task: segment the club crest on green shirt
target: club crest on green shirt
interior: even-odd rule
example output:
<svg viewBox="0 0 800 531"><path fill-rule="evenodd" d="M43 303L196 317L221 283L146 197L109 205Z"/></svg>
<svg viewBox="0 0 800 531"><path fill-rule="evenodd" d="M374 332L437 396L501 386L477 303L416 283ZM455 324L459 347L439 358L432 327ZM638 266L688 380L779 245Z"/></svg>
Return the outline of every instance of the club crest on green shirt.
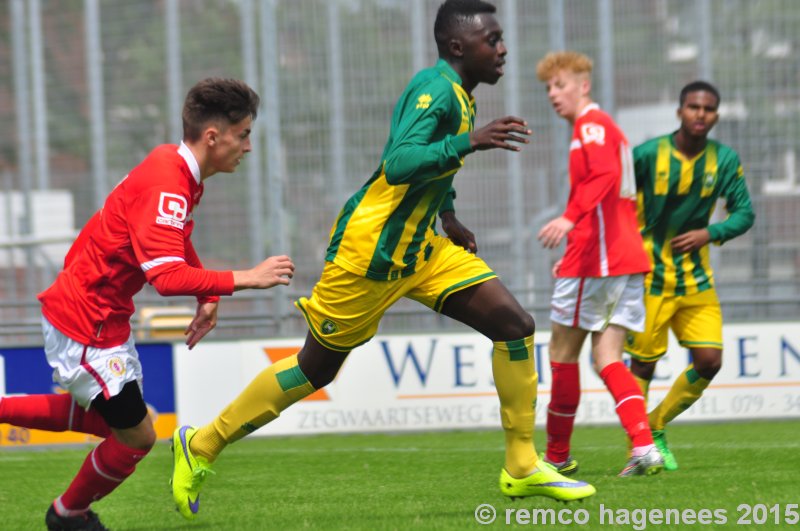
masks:
<svg viewBox="0 0 800 531"><path fill-rule="evenodd" d="M326 335L332 334L338 331L338 326L334 322L329 319L324 319L320 326L321 332Z"/></svg>
<svg viewBox="0 0 800 531"><path fill-rule="evenodd" d="M701 197L707 197L712 194L716 184L717 180L717 172L706 172L703 177L703 181L701 193Z"/></svg>

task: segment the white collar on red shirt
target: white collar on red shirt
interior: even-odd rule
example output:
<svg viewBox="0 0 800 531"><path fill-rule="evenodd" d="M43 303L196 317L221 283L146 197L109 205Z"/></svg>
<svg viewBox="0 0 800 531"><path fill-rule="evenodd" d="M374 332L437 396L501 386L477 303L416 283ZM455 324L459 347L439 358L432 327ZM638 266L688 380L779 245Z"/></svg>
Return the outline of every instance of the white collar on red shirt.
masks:
<svg viewBox="0 0 800 531"><path fill-rule="evenodd" d="M179 154L183 157L191 171L198 185L201 183L200 169L197 161L195 157L191 151L185 143L181 141L178 151Z"/></svg>
<svg viewBox="0 0 800 531"><path fill-rule="evenodd" d="M598 110L601 108L600 107L597 103L593 102L584 107L579 114L578 117L579 118L583 116L592 110Z"/></svg>

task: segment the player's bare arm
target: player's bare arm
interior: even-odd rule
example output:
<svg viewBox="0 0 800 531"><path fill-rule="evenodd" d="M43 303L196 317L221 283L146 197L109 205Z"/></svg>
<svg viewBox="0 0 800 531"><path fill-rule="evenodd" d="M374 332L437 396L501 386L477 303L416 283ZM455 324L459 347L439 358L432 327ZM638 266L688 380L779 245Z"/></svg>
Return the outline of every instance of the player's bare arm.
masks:
<svg viewBox="0 0 800 531"><path fill-rule="evenodd" d="M474 233L465 227L456 217L454 211L448 211L441 214L442 228L452 242L462 247L472 253L477 253L478 250Z"/></svg>
<svg viewBox="0 0 800 531"><path fill-rule="evenodd" d="M539 232L538 237L544 247L550 249L557 247L565 236L574 228L575 224L564 216L562 216L548 222Z"/></svg>
<svg viewBox="0 0 800 531"><path fill-rule="evenodd" d="M710 235L708 229L704 228L686 232L672 239L671 242L674 252L682 253L694 251L698 250L709 243L710 239Z"/></svg>
<svg viewBox="0 0 800 531"><path fill-rule="evenodd" d="M470 133L470 142L473 150L485 150L499 148L514 151L520 151L521 147L508 142L514 142L522 144L526 144L530 141L522 135L528 136L532 134L531 130L527 128L527 121L521 118L513 116L507 116L493 121L481 128Z"/></svg>
<svg viewBox="0 0 800 531"><path fill-rule="evenodd" d="M270 257L251 269L242 271L233 271L234 283L234 291L245 289L267 289L279 285L289 285L294 272L295 266L289 257L285 255Z"/></svg>

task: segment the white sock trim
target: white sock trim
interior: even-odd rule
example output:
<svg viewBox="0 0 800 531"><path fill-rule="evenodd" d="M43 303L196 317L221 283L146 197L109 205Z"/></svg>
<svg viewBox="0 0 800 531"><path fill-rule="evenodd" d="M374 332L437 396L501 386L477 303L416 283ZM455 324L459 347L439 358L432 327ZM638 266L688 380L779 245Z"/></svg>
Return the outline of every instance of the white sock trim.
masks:
<svg viewBox="0 0 800 531"><path fill-rule="evenodd" d="M59 516L66 517L74 517L79 516L84 514L88 511L88 507L84 509L80 510L71 510L65 507L61 499L61 496L60 496L54 500L53 504L56 512Z"/></svg>
<svg viewBox="0 0 800 531"><path fill-rule="evenodd" d="M615 409L617 409L623 404L627 401L633 399L638 399L644 401L644 399L643 395L634 395L624 399L618 403L616 404Z"/></svg>
<svg viewBox="0 0 800 531"><path fill-rule="evenodd" d="M647 454L651 449L655 448L654 443L649 445L639 446L632 448L631 453L631 457L641 457Z"/></svg>
<svg viewBox="0 0 800 531"><path fill-rule="evenodd" d="M94 470L101 476L106 479L114 482L121 483L126 478L118 478L110 475L104 472L99 466L95 458L96 447L90 454Z"/></svg>
<svg viewBox="0 0 800 531"><path fill-rule="evenodd" d="M551 410L553 409L548 408L548 414L551 414L555 416L562 417L575 417L576 413L569 414L567 413L562 413Z"/></svg>

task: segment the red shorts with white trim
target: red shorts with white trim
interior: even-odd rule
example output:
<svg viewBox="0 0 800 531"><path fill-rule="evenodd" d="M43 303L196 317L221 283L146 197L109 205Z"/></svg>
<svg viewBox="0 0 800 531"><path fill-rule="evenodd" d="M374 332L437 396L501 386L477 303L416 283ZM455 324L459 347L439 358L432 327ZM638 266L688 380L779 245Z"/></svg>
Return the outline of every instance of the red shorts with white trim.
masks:
<svg viewBox="0 0 800 531"><path fill-rule="evenodd" d="M98 348L80 344L59 331L43 316L42 323L45 353L49 364L53 369L53 380L69 391L79 405L88 409L93 399L102 394L107 399L117 395L127 382L136 381L142 391L142 369L132 336L124 343L118 346L107 348Z"/></svg>
<svg viewBox="0 0 800 531"><path fill-rule="evenodd" d="M643 331L645 322L644 293L644 274L605 277L581 277L557 278L551 304L550 320L562 325L594 332L604 330L610 323L635 331Z"/></svg>

